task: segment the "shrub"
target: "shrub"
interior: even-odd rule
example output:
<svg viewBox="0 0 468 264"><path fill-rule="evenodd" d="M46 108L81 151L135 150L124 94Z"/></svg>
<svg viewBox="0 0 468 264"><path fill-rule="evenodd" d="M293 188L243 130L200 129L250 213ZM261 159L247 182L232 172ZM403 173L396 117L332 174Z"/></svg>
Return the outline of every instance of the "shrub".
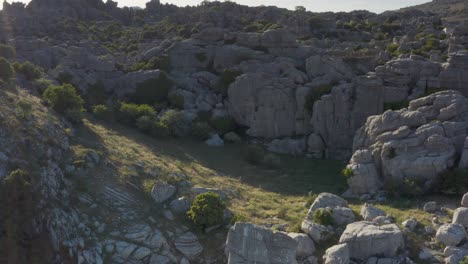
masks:
<svg viewBox="0 0 468 264"><path fill-rule="evenodd" d="M168 96L169 91L172 86L172 82L165 73L161 72L158 78L149 79L137 85L136 90L133 96L133 102L141 104L153 104L159 102L166 101Z"/></svg>
<svg viewBox="0 0 468 264"><path fill-rule="evenodd" d="M276 155L272 153L269 153L264 156L263 161L264 166L271 169L277 168L281 166L281 159Z"/></svg>
<svg viewBox="0 0 468 264"><path fill-rule="evenodd" d="M249 145L251 146L247 146L247 147L244 154L246 161L254 165L257 165L262 163L265 155L265 150L262 148L256 145Z"/></svg>
<svg viewBox="0 0 468 264"><path fill-rule="evenodd" d="M21 73L25 78L25 79L30 81L38 79L42 77L43 75L42 69L36 66L27 60L26 62L22 63L15 62L13 65L14 70L18 73Z"/></svg>
<svg viewBox="0 0 468 264"><path fill-rule="evenodd" d="M185 100L183 95L173 92L174 93L170 93L168 97L170 104L175 107L181 109L185 108L184 107Z"/></svg>
<svg viewBox="0 0 468 264"><path fill-rule="evenodd" d="M231 225L235 225L233 224L240 222L245 222L247 221L247 217L241 214L237 214L233 216L231 220Z"/></svg>
<svg viewBox="0 0 468 264"><path fill-rule="evenodd" d="M40 79L38 79L33 82L35 88L39 94L43 94L46 89L54 83L51 80L42 78Z"/></svg>
<svg viewBox="0 0 468 264"><path fill-rule="evenodd" d="M465 256L460 262L459 264L468 264L468 256Z"/></svg>
<svg viewBox="0 0 468 264"><path fill-rule="evenodd" d="M353 170L351 168L347 167L345 168L341 171L341 174L346 178L351 178L353 175Z"/></svg>
<svg viewBox="0 0 468 264"><path fill-rule="evenodd" d="M14 71L10 63L4 58L0 57L0 79L1 79L5 81L10 79L14 77Z"/></svg>
<svg viewBox="0 0 468 264"><path fill-rule="evenodd" d="M16 56L16 52L14 48L15 47L9 46L11 45L0 44L0 57L5 57L3 58L11 59L15 57Z"/></svg>
<svg viewBox="0 0 468 264"><path fill-rule="evenodd" d="M144 115L145 116L140 116L136 121L136 127L141 131L147 133L149 133L153 127L154 119L153 117Z"/></svg>
<svg viewBox="0 0 468 264"><path fill-rule="evenodd" d="M326 226L333 225L333 219L330 210L324 209L325 208L320 208L316 210L313 215L313 222Z"/></svg>
<svg viewBox="0 0 468 264"><path fill-rule="evenodd" d="M460 169L454 169L449 171L448 171L441 174L440 177L441 184L439 186L442 193L448 194L452 194L461 195L468 192L468 171Z"/></svg>
<svg viewBox="0 0 468 264"><path fill-rule="evenodd" d="M202 140L207 140L210 136L210 134L213 130L211 126L208 123L204 122L197 122L192 125L191 134L195 139Z"/></svg>
<svg viewBox="0 0 468 264"><path fill-rule="evenodd" d="M203 194L197 195L191 207L188 212L189 217L196 226L203 229L220 224L222 224L224 216L224 211L226 208L225 204L218 194L212 192L208 192Z"/></svg>
<svg viewBox="0 0 468 264"><path fill-rule="evenodd" d="M71 84L73 80L73 76L70 73L66 72L62 72L58 74L57 80L58 80L60 84Z"/></svg>
<svg viewBox="0 0 468 264"><path fill-rule="evenodd" d="M160 118L160 122L169 128L171 135L181 137L187 135L190 131L190 123L189 121L184 115L181 111L173 110L167 110Z"/></svg>
<svg viewBox="0 0 468 264"><path fill-rule="evenodd" d="M306 96L306 99L304 107L307 110L311 113L313 112L313 107L316 101L320 100L322 96L330 93L332 89L332 85L328 84L324 84L326 85L320 85L313 88L311 90Z"/></svg>
<svg viewBox="0 0 468 264"><path fill-rule="evenodd" d="M43 97L55 111L63 114L67 112L71 113L72 111L78 112L82 112L84 103L83 99L76 93L75 87L69 84L64 84L60 86L55 85L51 85L43 92Z"/></svg>
<svg viewBox="0 0 468 264"><path fill-rule="evenodd" d="M112 115L112 111L105 105L97 105L93 107L93 114L99 119L107 119L111 117Z"/></svg>
<svg viewBox="0 0 468 264"><path fill-rule="evenodd" d="M21 118L25 118L31 115L32 111L32 107L31 103L28 102L24 100L19 100L17 104L17 112L18 114Z"/></svg>
<svg viewBox="0 0 468 264"><path fill-rule="evenodd" d="M170 136L170 130L166 125L161 122L157 121L156 120L153 124L150 132L152 136L157 137L166 137Z"/></svg>
<svg viewBox="0 0 468 264"><path fill-rule="evenodd" d="M150 105L142 104L125 103L121 103L118 112L118 116L119 120L125 123L133 125L137 122L135 121L142 116L155 116L156 112Z"/></svg>
<svg viewBox="0 0 468 264"><path fill-rule="evenodd" d="M397 57L399 54L398 50L400 46L398 46L400 45L395 43L391 43L386 47L386 51L390 53L392 57Z"/></svg>
<svg viewBox="0 0 468 264"><path fill-rule="evenodd" d="M405 178L402 183L399 189L400 194L407 197L413 197L418 196L424 194L425 191L423 187L424 186L424 182L420 180L416 179Z"/></svg>
<svg viewBox="0 0 468 264"><path fill-rule="evenodd" d="M165 56L160 56L162 57L154 57L147 61L140 61L131 66L129 70L130 72L142 70L147 70L158 69L166 71L170 71L170 66L169 57Z"/></svg>
<svg viewBox="0 0 468 264"><path fill-rule="evenodd" d="M220 93L224 96L226 96L228 91L229 86L236 80L236 78L242 74L242 72L237 70L225 69L222 73L218 81L214 87L216 91Z"/></svg>
<svg viewBox="0 0 468 264"><path fill-rule="evenodd" d="M233 130L236 129L237 126L235 121L232 117L228 116L219 116L221 117L216 117L212 118L210 123L220 134L224 134Z"/></svg>

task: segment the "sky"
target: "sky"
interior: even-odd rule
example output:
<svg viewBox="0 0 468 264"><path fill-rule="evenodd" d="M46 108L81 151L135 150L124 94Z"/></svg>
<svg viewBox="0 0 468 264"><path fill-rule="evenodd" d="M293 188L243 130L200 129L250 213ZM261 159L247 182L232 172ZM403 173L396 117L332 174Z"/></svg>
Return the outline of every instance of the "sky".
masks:
<svg viewBox="0 0 468 264"><path fill-rule="evenodd" d="M295 1L287 0L232 0L240 4L254 6L264 5L269 6L271 5L290 9L294 9L295 6L304 6L308 11L319 12L332 11L336 12L340 11L344 11L348 12L354 10L367 10L378 13L388 10L392 10L428 2L430 0L293 0ZM197 5L203 0L161 0L162 3L170 3L181 6L192 5ZM120 6L139 6L143 7L148 0L113 0L118 2ZM13 0L26 3L30 0ZM8 0L10 3L12 0Z"/></svg>

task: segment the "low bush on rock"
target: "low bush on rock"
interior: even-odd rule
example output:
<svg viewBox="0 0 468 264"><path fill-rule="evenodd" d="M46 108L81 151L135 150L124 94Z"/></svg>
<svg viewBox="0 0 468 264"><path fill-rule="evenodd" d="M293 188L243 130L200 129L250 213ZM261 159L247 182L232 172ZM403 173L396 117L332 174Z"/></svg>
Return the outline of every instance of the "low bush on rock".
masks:
<svg viewBox="0 0 468 264"><path fill-rule="evenodd" d="M345 178L349 178L353 176L353 170L350 168L347 167L345 168L341 171L341 173Z"/></svg>
<svg viewBox="0 0 468 264"><path fill-rule="evenodd" d="M122 122L132 125L136 124L137 119L143 116L155 116L156 112L150 105L142 104L125 103L121 103L118 112L118 119Z"/></svg>
<svg viewBox="0 0 468 264"><path fill-rule="evenodd" d="M30 81L38 79L42 77L43 76L43 72L41 68L36 66L32 63L28 61L24 62L25 63L14 62L12 66L16 72L22 74L26 79Z"/></svg>
<svg viewBox="0 0 468 264"><path fill-rule="evenodd" d="M165 73L161 72L158 78L149 79L137 85L136 90L132 97L133 102L140 104L153 104L158 102L162 102L167 100L169 91L173 84L173 83Z"/></svg>
<svg viewBox="0 0 468 264"><path fill-rule="evenodd" d="M464 260L461 260L459 264L468 264L468 256L466 256L462 259Z"/></svg>
<svg viewBox="0 0 468 264"><path fill-rule="evenodd" d="M60 86L54 85L49 86L43 93L43 97L52 108L59 113L64 114L71 121L75 123L81 121L81 114L84 110L83 106L84 102L82 98L77 94L75 87L69 84L64 84Z"/></svg>
<svg viewBox="0 0 468 264"><path fill-rule="evenodd" d="M175 110L168 110L160 117L160 121L164 126L168 127L171 135L179 137L183 136L189 133L190 131L191 125L189 120L184 116L183 112Z"/></svg>
<svg viewBox="0 0 468 264"><path fill-rule="evenodd" d="M167 56L163 56L159 57L157 56L155 57L154 57L149 60L140 61L132 65L129 70L130 72L142 70L148 70L159 69L165 71L169 71L170 69L169 57Z"/></svg>
<svg viewBox="0 0 468 264"><path fill-rule="evenodd" d="M203 194L197 195L191 207L188 212L188 215L192 222L198 227L203 229L217 225L222 224L224 216L224 211L226 208L225 204L218 194L212 192L208 192Z"/></svg>
<svg viewBox="0 0 468 264"><path fill-rule="evenodd" d="M320 208L315 211L313 215L313 221L316 223L326 226L333 225L333 218L331 213L329 210L322 208Z"/></svg>
<svg viewBox="0 0 468 264"><path fill-rule="evenodd" d="M9 61L4 58L0 57L0 79L5 81L10 79L13 78L15 73L14 70L9 62Z"/></svg>
<svg viewBox="0 0 468 264"><path fill-rule="evenodd" d="M112 114L111 108L110 110L109 107L105 105L95 105L92 111L95 116L99 119L103 119L104 120L110 118L111 118Z"/></svg>
<svg viewBox="0 0 468 264"><path fill-rule="evenodd" d="M17 102L17 106L16 110L19 117L22 118L26 118L31 115L32 111L32 104L24 100L21 100Z"/></svg>

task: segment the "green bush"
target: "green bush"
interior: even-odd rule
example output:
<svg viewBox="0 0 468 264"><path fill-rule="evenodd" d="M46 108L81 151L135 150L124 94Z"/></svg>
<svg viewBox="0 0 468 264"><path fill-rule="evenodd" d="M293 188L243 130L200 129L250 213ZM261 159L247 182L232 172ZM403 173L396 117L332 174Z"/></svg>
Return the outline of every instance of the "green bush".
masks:
<svg viewBox="0 0 468 264"><path fill-rule="evenodd" d="M216 92L220 93L224 96L226 96L228 91L228 87L236 80L236 78L242 74L242 72L237 70L225 69L221 74L221 75L219 79L214 88L215 88Z"/></svg>
<svg viewBox="0 0 468 264"><path fill-rule="evenodd" d="M189 217L196 226L203 229L217 225L223 223L224 215L224 211L226 208L225 204L218 194L212 192L208 192L203 194L197 195L191 207L188 212Z"/></svg>
<svg viewBox="0 0 468 264"><path fill-rule="evenodd" d="M171 135L181 137L187 135L190 131L190 123L181 111L179 111L171 109L171 110L166 111L160 118L160 122L169 128L170 133Z"/></svg>
<svg viewBox="0 0 468 264"><path fill-rule="evenodd" d="M72 112L82 112L84 103L83 99L76 93L75 87L69 84L64 84L60 86L55 85L51 85L44 91L43 96L44 100L46 100L51 107L56 111L63 114L67 112L71 113Z"/></svg>
<svg viewBox="0 0 468 264"><path fill-rule="evenodd" d="M208 123L204 122L197 122L192 125L191 134L195 139L203 141L208 139L209 137L210 139L210 134L213 130L213 129Z"/></svg>
<svg viewBox="0 0 468 264"><path fill-rule="evenodd" d="M264 159L265 154L265 150L262 148L256 145L248 145L246 149L244 155L245 158L247 162L254 165L258 165L262 163Z"/></svg>
<svg viewBox="0 0 468 264"><path fill-rule="evenodd" d="M18 115L22 118L26 118L31 115L32 111L32 105L31 103L24 100L20 100L17 102L17 106L16 108Z"/></svg>
<svg viewBox="0 0 468 264"><path fill-rule="evenodd" d="M73 80L73 76L70 73L66 72L60 72L57 78L60 84L71 84Z"/></svg>
<svg viewBox="0 0 468 264"><path fill-rule="evenodd" d="M243 215L239 214L235 214L231 220L231 225L233 225L239 222L247 222L247 217Z"/></svg>
<svg viewBox="0 0 468 264"><path fill-rule="evenodd" d="M237 126L235 121L232 117L228 116L221 116L219 117L215 117L211 119L210 123L213 128L221 134L225 134L226 133L234 130Z"/></svg>
<svg viewBox="0 0 468 264"><path fill-rule="evenodd" d="M351 168L347 167L345 168L341 171L341 174L346 178L351 178L353 175L353 170Z"/></svg>
<svg viewBox="0 0 468 264"><path fill-rule="evenodd" d="M16 56L16 52L14 48L15 47L9 46L11 45L0 44L0 57L5 57L3 58L11 59L15 57Z"/></svg>
<svg viewBox="0 0 468 264"><path fill-rule="evenodd" d="M148 70L159 69L164 71L168 71L170 70L170 66L169 57L167 56L163 56L159 57L154 57L147 61L140 61L131 66L129 70L130 72L142 70Z"/></svg>
<svg viewBox="0 0 468 264"><path fill-rule="evenodd" d="M176 93L170 93L168 97L170 104L175 107L180 109L184 109L184 106L185 100L183 95Z"/></svg>
<svg viewBox="0 0 468 264"><path fill-rule="evenodd" d="M311 113L313 112L313 107L316 101L320 100L322 96L330 93L332 89L332 85L328 84L324 84L326 85L320 85L313 88L311 90L306 96L306 99L304 107L307 110Z"/></svg>
<svg viewBox="0 0 468 264"><path fill-rule="evenodd" d="M125 103L121 103L118 112L118 119L122 122L132 125L136 124L137 119L143 116L155 116L156 112L150 105L142 104Z"/></svg>
<svg viewBox="0 0 468 264"><path fill-rule="evenodd" d="M153 104L159 102L166 101L168 96L169 91L173 84L173 83L164 72L161 72L158 78L149 79L137 85L135 93L132 97L134 102L140 104Z"/></svg>
<svg viewBox="0 0 468 264"><path fill-rule="evenodd" d="M103 119L104 120L110 118L112 115L112 111L105 105L95 105L92 110L94 115L99 119Z"/></svg>
<svg viewBox="0 0 468 264"><path fill-rule="evenodd" d="M313 214L313 222L326 226L333 225L333 219L330 210L329 210L322 208L318 208Z"/></svg>
<svg viewBox="0 0 468 264"><path fill-rule="evenodd" d="M9 62L5 58L1 57L0 58L0 79L5 81L10 79L14 77L14 70Z"/></svg>
<svg viewBox="0 0 468 264"><path fill-rule="evenodd" d="M459 264L468 264L468 256L466 256L462 259L464 260L461 260Z"/></svg>
<svg viewBox="0 0 468 264"><path fill-rule="evenodd" d="M25 78L25 79L30 81L42 78L43 74L43 72L41 68L36 66L30 62L28 61L27 61L23 63L15 62L13 63L13 67L16 72L22 74Z"/></svg>
<svg viewBox="0 0 468 264"><path fill-rule="evenodd" d="M440 175L440 180L441 182L439 186L442 193L449 194L463 195L464 193L468 192L468 171L460 169L454 169L449 171L445 172Z"/></svg>
<svg viewBox="0 0 468 264"><path fill-rule="evenodd" d="M386 47L386 51L390 53L392 57L397 57L401 54L400 53L398 50L400 46L400 45L395 43L391 43Z"/></svg>
<svg viewBox="0 0 468 264"><path fill-rule="evenodd" d="M153 124L150 132L152 136L161 138L170 136L171 133L169 127L161 122L159 121L155 121Z"/></svg>
<svg viewBox="0 0 468 264"><path fill-rule="evenodd" d="M136 127L141 131L147 133L151 132L154 122L155 122L153 117L144 115L145 116L140 116L136 121Z"/></svg>
<svg viewBox="0 0 468 264"><path fill-rule="evenodd" d="M34 81L33 84L35 88L39 94L43 94L46 89L54 83L52 81L48 79L41 78Z"/></svg>

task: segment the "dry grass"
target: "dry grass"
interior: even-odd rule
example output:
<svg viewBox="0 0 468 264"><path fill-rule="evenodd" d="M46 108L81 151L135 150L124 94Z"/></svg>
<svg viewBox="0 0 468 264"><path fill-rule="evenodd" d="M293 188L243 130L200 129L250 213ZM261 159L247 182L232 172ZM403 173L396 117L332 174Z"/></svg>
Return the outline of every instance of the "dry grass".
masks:
<svg viewBox="0 0 468 264"><path fill-rule="evenodd" d="M308 159L296 159L288 157L281 157L283 166L274 170L251 165L242 159L244 146L229 145L222 148L210 148L202 143L179 139L165 139L161 140L148 137L136 131L113 124L99 123L91 119L84 121L84 126L76 131L79 143L102 152L107 160L116 168L116 177L122 184L131 183L139 187L143 191L149 191L154 180L150 175L157 175L157 178L165 178L168 174L173 172L186 174L195 185L223 190L229 197L228 206L236 214L244 216L248 221L259 224L286 224L292 226L303 218L307 210L304 204L308 192L313 191L317 192L324 191L339 193L344 190L344 180L339 173L345 163L334 161L315 161Z"/></svg>

